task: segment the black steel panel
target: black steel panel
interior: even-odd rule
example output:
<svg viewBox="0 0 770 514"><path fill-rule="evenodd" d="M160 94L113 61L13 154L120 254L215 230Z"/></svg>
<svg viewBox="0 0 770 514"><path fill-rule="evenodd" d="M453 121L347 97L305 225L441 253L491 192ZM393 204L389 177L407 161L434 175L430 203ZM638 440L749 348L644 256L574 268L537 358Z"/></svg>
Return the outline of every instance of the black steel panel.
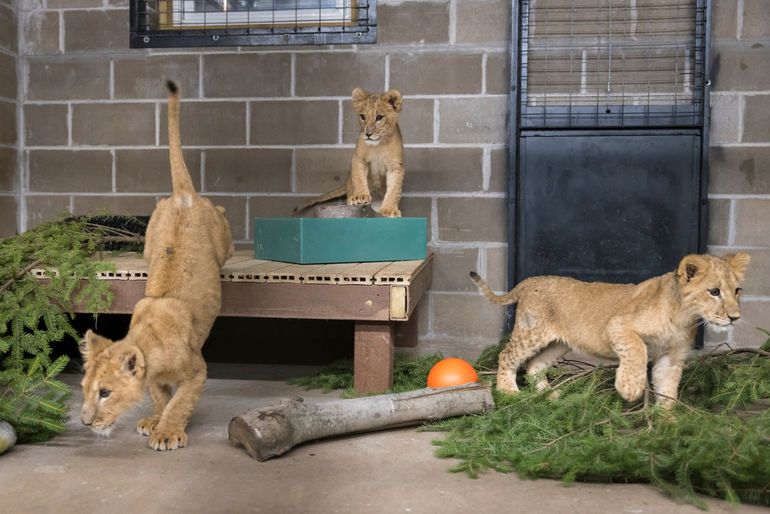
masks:
<svg viewBox="0 0 770 514"><path fill-rule="evenodd" d="M637 282L673 269L684 254L698 252L701 205L700 198L700 131L642 131L541 132L521 134L517 224L517 282L529 276L550 274L613 282Z"/></svg>

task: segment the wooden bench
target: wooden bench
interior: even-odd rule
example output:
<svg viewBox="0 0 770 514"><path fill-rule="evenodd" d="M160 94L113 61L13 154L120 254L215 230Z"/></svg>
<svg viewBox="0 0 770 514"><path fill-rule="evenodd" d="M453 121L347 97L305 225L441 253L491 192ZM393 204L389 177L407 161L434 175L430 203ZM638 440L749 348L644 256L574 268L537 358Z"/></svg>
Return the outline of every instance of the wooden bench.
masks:
<svg viewBox="0 0 770 514"><path fill-rule="evenodd" d="M222 269L222 303L220 316L344 320L354 320L354 381L356 391L362 393L381 392L392 386L394 346L413 346L417 344L418 316L416 308L432 281L432 255L424 260L349 264L301 265L254 259L250 250L237 251ZM115 273L102 273L101 278L109 281L115 297L108 313L130 314L136 302L143 297L147 278L147 266L141 254L125 253L108 259L115 264ZM31 271L40 277L45 277L45 270L37 269Z"/></svg>

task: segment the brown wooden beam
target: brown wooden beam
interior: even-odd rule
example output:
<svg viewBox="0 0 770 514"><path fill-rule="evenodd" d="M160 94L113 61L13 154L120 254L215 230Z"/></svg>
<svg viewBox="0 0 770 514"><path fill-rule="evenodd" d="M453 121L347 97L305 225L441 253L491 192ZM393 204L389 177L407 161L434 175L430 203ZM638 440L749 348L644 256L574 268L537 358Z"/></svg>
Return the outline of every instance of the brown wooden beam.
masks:
<svg viewBox="0 0 770 514"><path fill-rule="evenodd" d="M394 327L392 322L373 323L369 322L356 322L354 332L354 387L356 392L360 394L369 393L380 393L392 387L393 381L394 349Z"/></svg>

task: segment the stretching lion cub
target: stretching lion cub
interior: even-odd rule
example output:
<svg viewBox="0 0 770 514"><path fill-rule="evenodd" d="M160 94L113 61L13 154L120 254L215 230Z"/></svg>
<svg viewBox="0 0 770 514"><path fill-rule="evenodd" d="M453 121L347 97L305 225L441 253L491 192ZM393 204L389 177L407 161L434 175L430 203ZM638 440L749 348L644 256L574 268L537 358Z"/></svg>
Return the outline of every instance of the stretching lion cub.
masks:
<svg viewBox="0 0 770 514"><path fill-rule="evenodd" d="M721 258L707 255L688 255L682 259L676 271L636 284L588 283L565 277L545 276L527 278L505 295L497 296L475 272L471 272L471 278L490 301L499 304L518 304L514 329L507 346L500 354L496 388L504 392L517 392L516 371L527 361L527 375L533 376L546 369L572 349L598 357L619 360L615 388L626 401L638 400L646 387L648 358L654 360L652 379L659 403L668 409L674 404L685 358L693 343L697 325L701 322L717 330L724 330L740 318L739 293L750 258L745 252ZM536 385L539 391L547 388L549 383L543 377Z"/></svg>
<svg viewBox="0 0 770 514"><path fill-rule="evenodd" d="M402 95L396 90L390 90L383 94L368 93L360 88L355 88L352 93L353 105L359 116L360 132L351 161L350 174L345 185L319 196L296 208L293 212L298 213L314 205L345 196L349 205L372 204L372 192L380 193L385 185L385 191L379 213L388 217L400 217L399 203L401 198L404 175L403 154L403 144L398 122L398 118L403 106Z"/></svg>
<svg viewBox="0 0 770 514"><path fill-rule="evenodd" d="M186 446L188 439L185 428L204 386L207 368L200 351L220 308L221 300L220 268L234 252L230 228L223 209L197 194L183 159L179 130L179 94L176 86L169 81L170 94L168 112L170 163L173 188L173 196L159 201L151 217L146 233L144 255L149 267L145 296L135 306L128 332L124 339L114 342L88 331L81 351L85 362L85 376L82 382L83 402L81 420L99 434L108 434L119 416L144 398L144 390L149 390L154 406L153 414L140 420L136 428L142 435L149 435L149 447L158 450L171 450Z"/></svg>

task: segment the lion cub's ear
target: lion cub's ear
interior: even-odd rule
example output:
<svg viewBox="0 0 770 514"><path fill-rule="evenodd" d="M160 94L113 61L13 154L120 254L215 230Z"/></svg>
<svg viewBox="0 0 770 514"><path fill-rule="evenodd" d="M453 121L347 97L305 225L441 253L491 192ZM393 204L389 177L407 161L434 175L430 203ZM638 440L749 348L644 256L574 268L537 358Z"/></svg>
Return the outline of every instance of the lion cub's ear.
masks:
<svg viewBox="0 0 770 514"><path fill-rule="evenodd" d="M708 266L707 262L702 256L695 254L684 256L680 262L676 273L677 277L682 284L689 282L704 271Z"/></svg>
<svg viewBox="0 0 770 514"><path fill-rule="evenodd" d="M386 102L391 105L395 112L401 112L403 104L402 94L397 90L391 89L384 94L382 98Z"/></svg>
<svg viewBox="0 0 770 514"><path fill-rule="evenodd" d="M724 258L739 281L743 281L747 268L751 260L751 256L747 253L743 252L732 255L726 255Z"/></svg>
<svg viewBox="0 0 770 514"><path fill-rule="evenodd" d="M365 106L368 95L369 94L362 89L363 88L357 87L353 89L351 96L353 103L354 108L359 112L361 112Z"/></svg>
<svg viewBox="0 0 770 514"><path fill-rule="evenodd" d="M140 379L144 376L145 368L145 363L143 355L137 348L132 348L125 352L121 359L121 370L124 374L139 378Z"/></svg>
<svg viewBox="0 0 770 514"><path fill-rule="evenodd" d="M79 345L79 349L82 357L87 361L93 358L114 343L111 340L98 335L89 329L86 333L83 341Z"/></svg>

